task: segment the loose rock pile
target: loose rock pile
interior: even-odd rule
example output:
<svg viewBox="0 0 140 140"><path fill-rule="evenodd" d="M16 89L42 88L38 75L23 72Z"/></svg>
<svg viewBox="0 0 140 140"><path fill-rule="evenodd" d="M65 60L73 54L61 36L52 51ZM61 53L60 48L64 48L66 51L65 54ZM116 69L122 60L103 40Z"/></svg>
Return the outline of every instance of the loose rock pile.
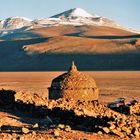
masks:
<svg viewBox="0 0 140 140"><path fill-rule="evenodd" d="M127 138L127 137L131 138L136 137L134 138L139 138L140 136L140 117L138 116L140 107L140 105L138 102L136 105L132 106L133 110L133 112L131 115L127 115L116 112L106 107L105 105L97 103L98 102L79 102L81 101L75 103L75 101L71 100L60 99L60 100L55 101L53 100L49 102L48 107L48 108L52 109L56 107L58 107L63 110L72 110L75 114L77 116L91 117L91 123L89 124L87 123L88 128L90 128L90 126L94 125L94 127L91 127L91 131L96 132L101 135L102 134L113 134L118 136L122 138ZM82 126L83 121L81 124L81 127L84 127L84 125ZM94 119L97 122L95 123L94 124Z"/></svg>
<svg viewBox="0 0 140 140"><path fill-rule="evenodd" d="M36 93L32 92L34 93L30 92L24 92L18 91L17 93L16 91L15 98L17 102L19 100L24 102L25 103L29 104L33 104L37 106L42 105L46 105L48 101L48 98L46 97L46 93L39 93L41 94Z"/></svg>
<svg viewBox="0 0 140 140"><path fill-rule="evenodd" d="M134 105L130 106L130 114L136 114L140 116L140 102L136 103Z"/></svg>
<svg viewBox="0 0 140 140"><path fill-rule="evenodd" d="M28 136L30 135L35 136L37 131L45 129L45 134L50 128L53 132L53 134L56 138L63 135L59 132L70 133L74 131L72 130L81 130L85 132L88 132L95 133L101 136L104 136L104 134L113 136L117 136L123 138L128 138L139 139L140 137L140 103L136 103L135 105L131 106L130 107L130 115L127 115L116 112L112 110L105 105L96 101L76 101L71 99L67 99L61 98L63 99L55 100L50 100L45 104L46 100L41 100L41 103L38 103L43 105L46 104L45 109L32 104L30 107L29 102L23 101L25 103L21 103L15 102L13 106L21 111L24 111L20 107L29 109L29 112L27 110L27 114L30 113L30 109L34 109L31 112L35 112L34 114L37 116L44 113L46 118L40 118L37 123L32 126L28 127L21 127L20 130L14 130L15 129L16 128L7 128L5 129L11 132L18 131L22 132L24 136L28 134ZM36 100L32 101L36 103ZM14 106L18 104L18 107ZM3 119L1 119L1 120L3 123ZM9 118L7 119L11 119L13 118ZM0 128L4 128L3 126ZM17 114L17 109L16 111Z"/></svg>

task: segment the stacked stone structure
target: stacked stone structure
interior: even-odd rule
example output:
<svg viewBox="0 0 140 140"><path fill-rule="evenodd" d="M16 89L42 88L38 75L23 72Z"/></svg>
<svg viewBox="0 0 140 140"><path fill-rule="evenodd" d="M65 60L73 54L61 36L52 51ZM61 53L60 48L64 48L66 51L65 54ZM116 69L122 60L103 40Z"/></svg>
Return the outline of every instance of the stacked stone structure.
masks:
<svg viewBox="0 0 140 140"><path fill-rule="evenodd" d="M49 99L60 99L58 98L72 99L76 101L93 101L98 100L98 97L99 91L96 84L95 80L91 77L83 73L78 71L76 66L75 66L74 62L73 62L71 67L70 67L69 71L57 77L53 80L50 88L49 89Z"/></svg>

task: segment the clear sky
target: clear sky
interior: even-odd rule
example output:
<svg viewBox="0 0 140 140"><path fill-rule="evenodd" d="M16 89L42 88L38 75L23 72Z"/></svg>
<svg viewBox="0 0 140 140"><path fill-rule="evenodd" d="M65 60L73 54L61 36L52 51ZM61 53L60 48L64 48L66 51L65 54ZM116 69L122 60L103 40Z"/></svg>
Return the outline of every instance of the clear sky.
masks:
<svg viewBox="0 0 140 140"><path fill-rule="evenodd" d="M131 27L140 31L140 9L139 11L140 4L140 0L0 0L0 19L9 18L7 17L16 16L22 16L27 17L32 19L49 17L69 9L79 7L77 8L82 8L91 13L95 13L98 15L110 18L127 27Z"/></svg>

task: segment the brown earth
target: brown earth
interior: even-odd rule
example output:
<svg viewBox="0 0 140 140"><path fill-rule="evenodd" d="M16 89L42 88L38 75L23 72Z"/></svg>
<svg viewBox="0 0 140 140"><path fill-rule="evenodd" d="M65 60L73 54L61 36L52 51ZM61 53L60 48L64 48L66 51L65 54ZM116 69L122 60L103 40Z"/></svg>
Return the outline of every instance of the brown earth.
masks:
<svg viewBox="0 0 140 140"><path fill-rule="evenodd" d="M97 26L89 26L86 25L82 26L55 26L47 28L42 28L32 29L28 31L42 35L46 37L46 36L49 37L57 36L68 35L75 35L79 34L77 35L88 36L105 36L103 35L110 36L126 36L133 35L135 34L121 29L111 28L113 27Z"/></svg>
<svg viewBox="0 0 140 140"><path fill-rule="evenodd" d="M94 53L92 54L101 53L114 53L133 52L137 52L137 47L136 49L135 44L132 39L137 38L137 34L132 33L121 29L111 28L112 27L96 26L53 26L55 27L44 28L34 29L30 30L30 32L41 35L41 36L46 37L52 37L47 40L47 41L42 43L27 45L25 50L29 53L80 53Z"/></svg>
<svg viewBox="0 0 140 140"><path fill-rule="evenodd" d="M68 53L72 53L77 54L75 53L90 54L100 54L117 53L121 53L138 52L137 47L136 49L135 45L131 44L130 39L114 40L106 39L102 39L86 38L70 36L58 36L60 37L56 37L50 38L45 42L32 45L28 45L25 47L23 48L29 53L50 53L64 53L64 54Z"/></svg>
<svg viewBox="0 0 140 140"><path fill-rule="evenodd" d="M0 41L0 71L60 71L64 71L68 65L72 60L75 60L79 66L81 70L87 71L98 70L140 70L140 62L139 64L140 52L139 46L137 43L138 38L140 38L140 35L136 34L123 30L109 27L97 26L53 26L55 27L33 29L27 32L21 32L17 34L10 35L5 38L0 38L4 41Z"/></svg>
<svg viewBox="0 0 140 140"><path fill-rule="evenodd" d="M140 93L139 95L140 88L140 84L139 86L140 80L140 73L139 71L135 71L121 72L122 71L114 72L109 71L105 72L98 72L94 71L96 72L84 72L92 76L96 81L100 91L100 101L103 102L109 102L119 97L126 97L130 98L134 96L138 98L140 98ZM32 93L36 93L40 95L41 96L45 94L47 95L48 93L48 89L46 89L50 86L51 82L52 79L63 73L64 72L1 72L0 75L0 80L1 78L0 84L0 88L15 90L19 92L26 92L30 94Z"/></svg>
<svg viewBox="0 0 140 140"><path fill-rule="evenodd" d="M23 139L27 140L30 139L42 140L49 139L79 139L83 140L85 139L89 140L98 139L106 140L110 139L115 140L119 140L121 136L124 139L138 139L139 132L135 131L127 137L126 132L130 133L129 132L130 130L126 128L126 121L130 124L129 128L133 131L133 127L140 123L139 116L134 115L130 116L120 114L111 110L105 106L109 102L113 101L119 97L125 97L129 100L133 95L136 99L140 99L140 93L139 95L140 87L139 85L140 81L140 71L120 72L98 72L94 72L85 72L95 79L100 90L100 97L99 99L100 105L94 106L90 103L79 103L74 105L73 101L61 101L56 102L47 100L48 91L47 88L50 87L51 80L63 72L4 72L0 73L0 88L9 89L16 91L16 100L20 100L23 102L16 102L17 106L11 107L6 107L0 108L0 124L1 128L0 139L7 140L12 140L13 138L22 140ZM39 107L37 111L35 108L33 115L30 111L30 104L41 105L47 105L50 110L47 111L50 116L44 117L34 117L42 114L44 109ZM98 122L104 122L102 127L102 123L96 128L92 123L94 124L94 120ZM124 126L121 132L119 124ZM109 116L116 117L113 121ZM122 125L122 117L125 119ZM136 120L131 123L131 120ZM59 110L60 107L63 110ZM73 114L73 110L76 115ZM59 123L59 125L53 125ZM34 107L32 105L32 110ZM116 129L112 128L116 127Z"/></svg>

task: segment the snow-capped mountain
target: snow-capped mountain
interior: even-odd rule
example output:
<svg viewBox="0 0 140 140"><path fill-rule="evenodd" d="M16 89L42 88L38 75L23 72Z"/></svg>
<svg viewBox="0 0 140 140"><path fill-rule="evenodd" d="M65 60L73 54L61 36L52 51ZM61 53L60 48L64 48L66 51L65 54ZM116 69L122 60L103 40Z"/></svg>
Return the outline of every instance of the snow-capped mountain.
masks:
<svg viewBox="0 0 140 140"><path fill-rule="evenodd" d="M0 21L0 31L3 27L1 20Z"/></svg>
<svg viewBox="0 0 140 140"><path fill-rule="evenodd" d="M46 18L38 19L34 20L34 23L44 26L50 27L51 26L68 25L78 26L85 25L90 25L103 26L118 27L116 28L121 27L120 25L113 21L109 19L107 19L103 17L99 16L95 14L91 14L80 8L74 8L56 15L53 16L49 18L44 19Z"/></svg>
<svg viewBox="0 0 140 140"><path fill-rule="evenodd" d="M79 17L84 18L95 18L100 17L95 14L91 14L80 8L73 8L75 9L71 9L62 13L52 16L52 18L62 18L60 17L65 18L71 19L74 18L81 18Z"/></svg>
<svg viewBox="0 0 140 140"><path fill-rule="evenodd" d="M34 24L39 26L40 25L49 27L50 26L54 26L60 24L60 19L58 18L40 18L42 19L37 19L32 22L36 23Z"/></svg>
<svg viewBox="0 0 140 140"><path fill-rule="evenodd" d="M84 10L80 8L74 8L56 15L53 16L48 19L49 23L51 20L55 25L59 24L57 25L73 25L77 26L84 25L106 26L117 28L123 29L126 30L130 30L123 27L114 21L110 19L96 15L97 14L91 14Z"/></svg>
<svg viewBox="0 0 140 140"><path fill-rule="evenodd" d="M14 29L18 29L24 27L24 26L28 26L32 24L32 20L29 19L24 17L12 17L8 18L4 20L1 21L3 29L9 29L7 30L11 29L10 30Z"/></svg>
<svg viewBox="0 0 140 140"><path fill-rule="evenodd" d="M64 12L57 15L53 15L55 16L50 17L50 21L53 17L53 21L54 19L56 22L56 18L59 23L57 24L68 25L86 25L84 24L89 25L96 25L96 24L100 25L102 21L100 19L101 17L95 14L91 14L80 8L75 8Z"/></svg>
<svg viewBox="0 0 140 140"><path fill-rule="evenodd" d="M24 17L14 17L8 18L4 20L0 21L0 36L2 36L6 34L13 33L19 31L26 31L35 28L48 27L53 26L66 25L79 26L84 25L101 26L105 26L117 28L133 32L137 32L126 28L122 26L110 19L96 15L97 14L91 14L84 10L80 8L74 8L53 16L49 18L44 18L32 20Z"/></svg>

